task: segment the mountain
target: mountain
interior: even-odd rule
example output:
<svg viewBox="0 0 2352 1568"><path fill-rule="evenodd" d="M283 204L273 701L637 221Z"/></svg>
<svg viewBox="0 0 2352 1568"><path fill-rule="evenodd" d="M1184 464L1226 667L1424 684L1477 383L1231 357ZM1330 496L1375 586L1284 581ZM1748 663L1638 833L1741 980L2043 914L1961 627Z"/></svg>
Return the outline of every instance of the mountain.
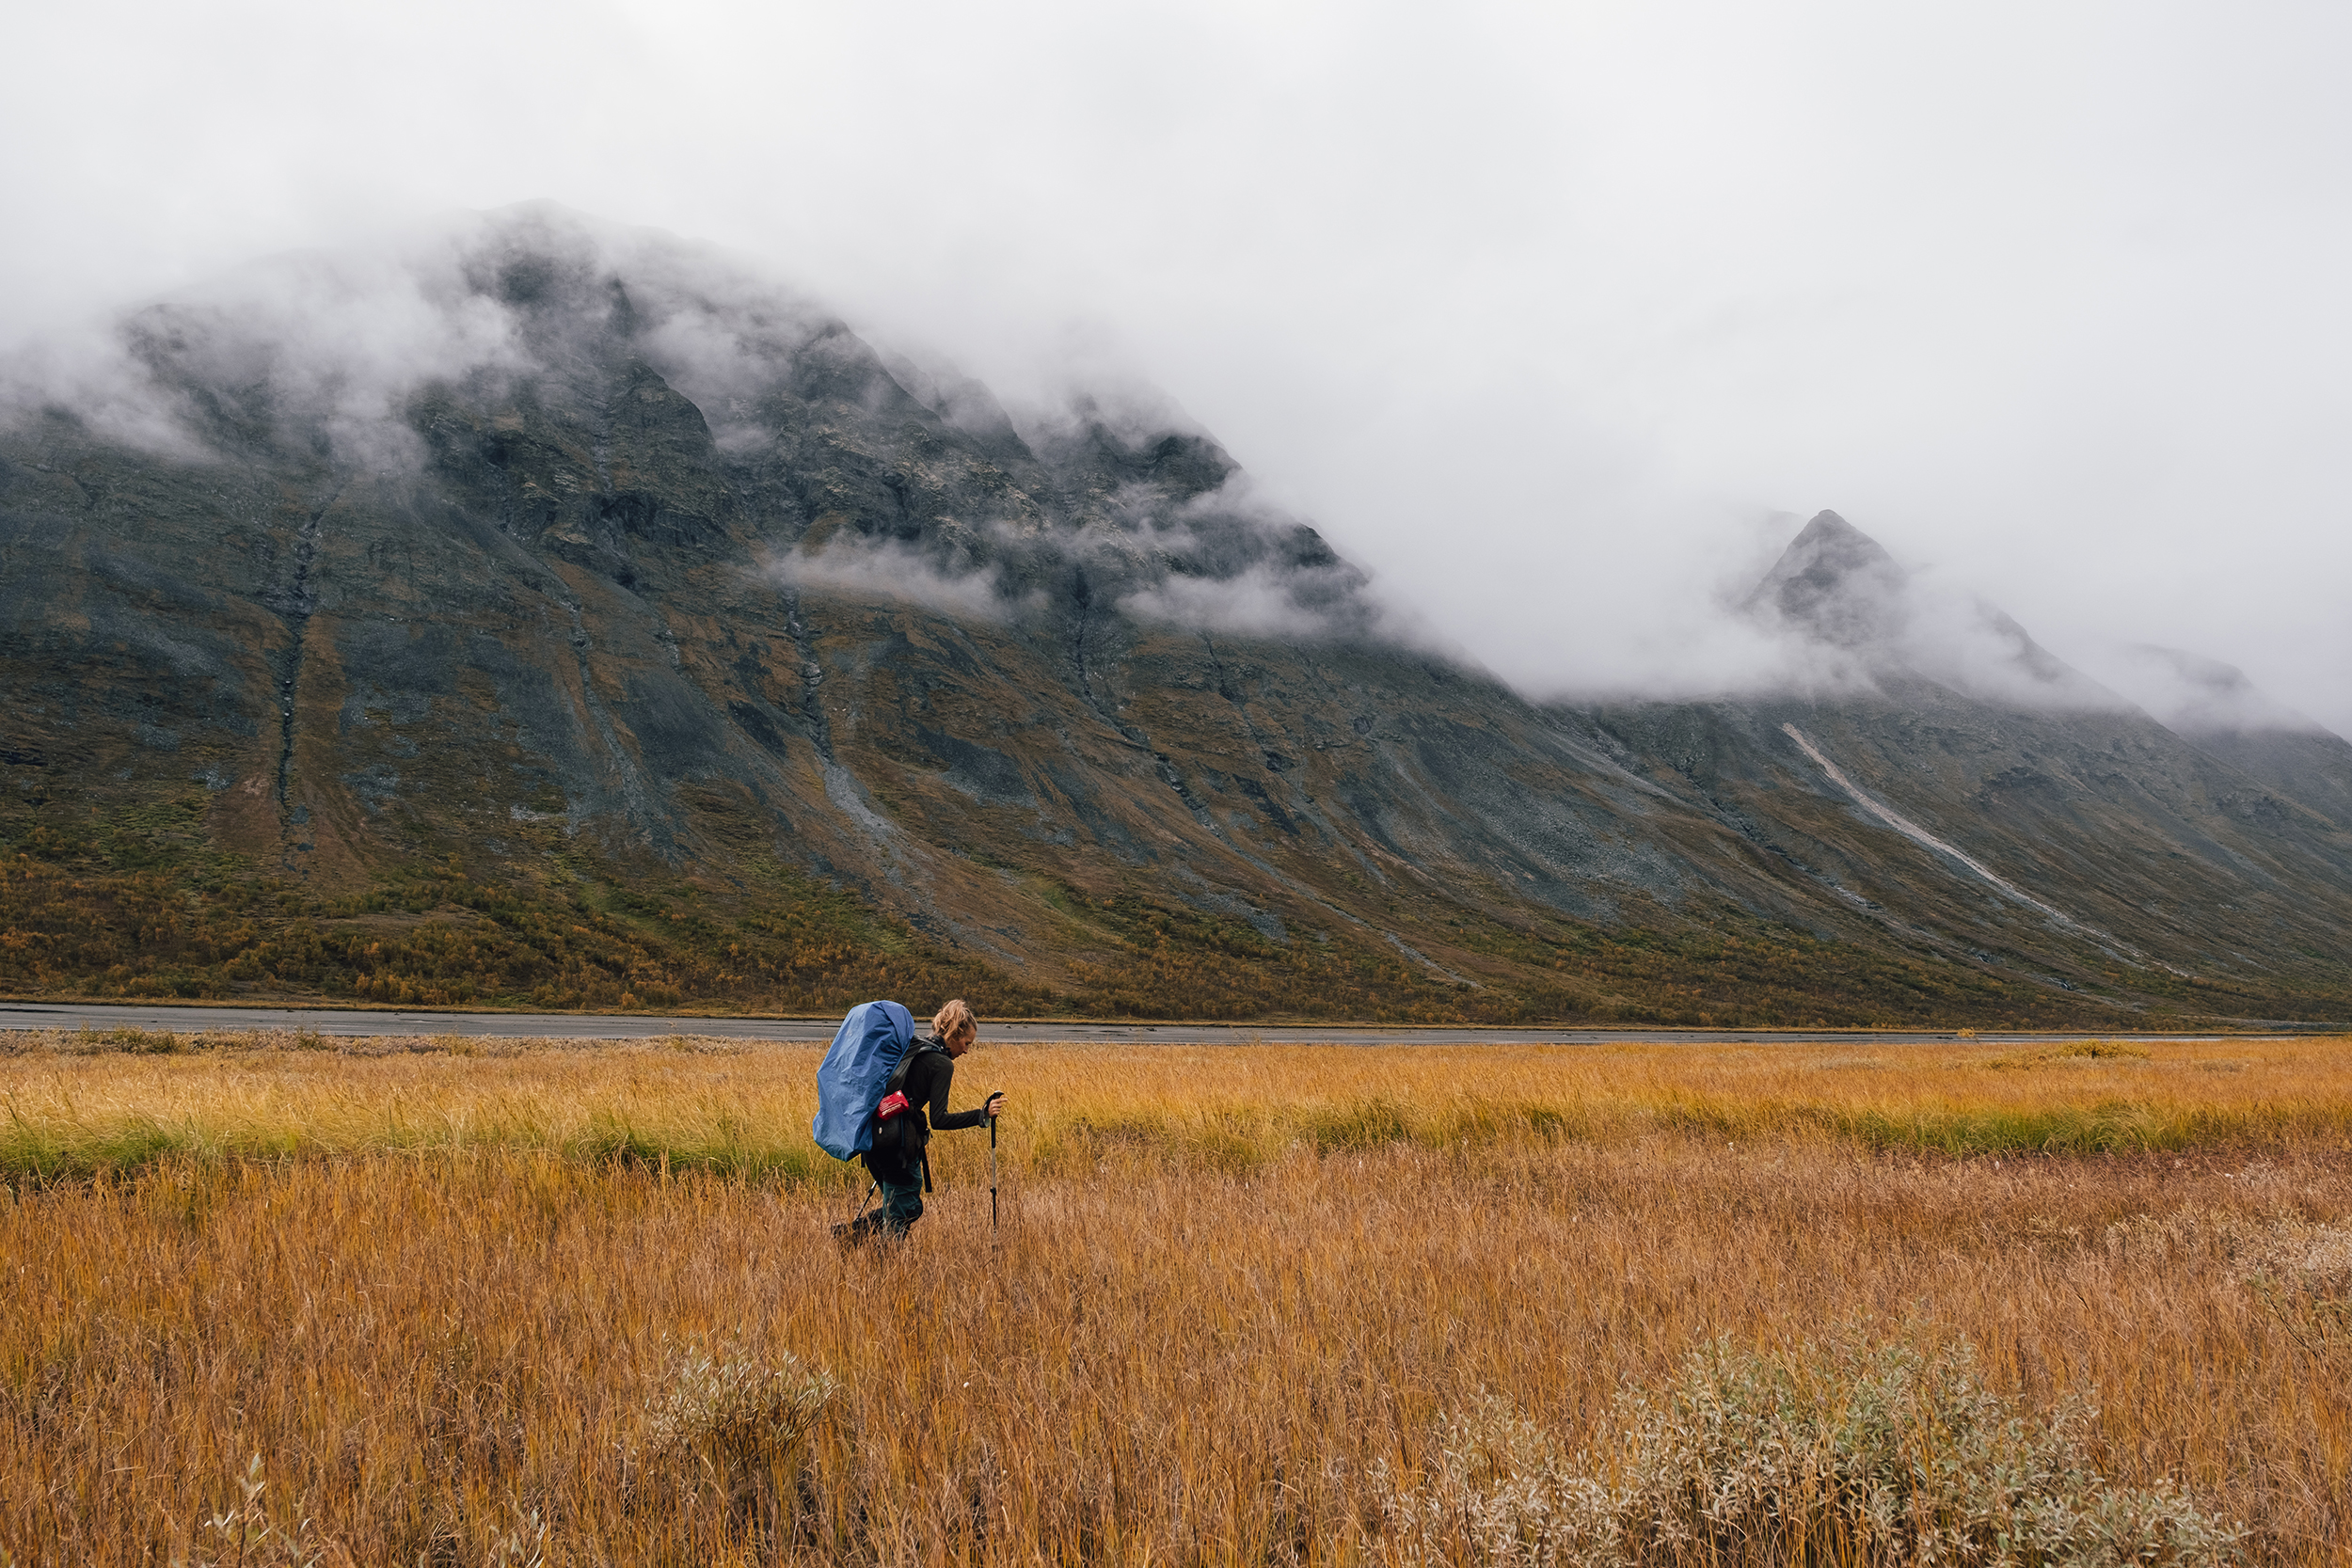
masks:
<svg viewBox="0 0 2352 1568"><path fill-rule="evenodd" d="M2222 735L2185 723L2177 732L2052 655L1998 608L1971 599L1940 601L1845 519L1825 512L1807 525L1747 604L1841 659L1831 691L1808 697L1617 708L1595 716L1631 761L1883 923L1946 952L2035 972L2037 982L2117 1000L2165 973L2197 987L2324 988L2344 960L2352 843L2339 816L2319 808L2326 783L2352 777L2334 757L2352 753L2331 736ZM2296 777L2246 766L2249 753L2290 742L2319 760Z"/></svg>
<svg viewBox="0 0 2352 1568"><path fill-rule="evenodd" d="M2272 775L2176 732L2058 660L1992 607L1941 601L1833 513L1810 522L1747 608L1818 658L1789 695L1701 703L1534 704L1477 670L1393 638L1386 610L1314 529L1264 505L1217 442L1171 410L1088 400L1016 419L978 384L878 351L828 313L685 245L534 206L489 215L451 240L394 258L308 259L125 317L111 361L34 373L0 437L0 669L13 692L0 746L0 984L20 993L310 996L361 1001L828 1010L873 994L970 994L984 1014L2144 1024L2209 1018L2343 1018L2352 1011L2352 829Z"/></svg>
<svg viewBox="0 0 2352 1568"><path fill-rule="evenodd" d="M2169 728L2251 779L2344 827L2352 827L2352 744L2260 689L2237 667L2177 648L2142 644L2125 650L2120 671L2126 692Z"/></svg>

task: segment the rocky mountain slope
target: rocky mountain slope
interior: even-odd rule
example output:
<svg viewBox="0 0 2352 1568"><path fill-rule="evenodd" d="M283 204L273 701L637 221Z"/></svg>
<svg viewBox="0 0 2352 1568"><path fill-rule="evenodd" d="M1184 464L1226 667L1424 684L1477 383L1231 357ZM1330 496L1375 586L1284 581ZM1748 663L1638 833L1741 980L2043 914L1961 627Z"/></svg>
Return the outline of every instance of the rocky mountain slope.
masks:
<svg viewBox="0 0 2352 1568"><path fill-rule="evenodd" d="M982 388L884 357L830 317L675 245L526 208L396 267L397 286L286 287L152 308L125 322L119 372L42 390L0 432L0 667L11 692L0 745L0 984L20 993L308 994L364 1001L827 1009L876 993L968 992L986 1013L1107 1012L1165 1016L2110 1023L2352 1015L2352 773L2341 740L2267 729L2244 744L2173 731L2058 661L1998 611L1924 605L1885 552L1830 514L1809 525L1749 607L1821 657L1802 695L1692 704L1534 705L1478 672L1386 638L1381 608L1313 529L1263 508L1214 439L1177 421L1089 405L1017 426Z"/></svg>

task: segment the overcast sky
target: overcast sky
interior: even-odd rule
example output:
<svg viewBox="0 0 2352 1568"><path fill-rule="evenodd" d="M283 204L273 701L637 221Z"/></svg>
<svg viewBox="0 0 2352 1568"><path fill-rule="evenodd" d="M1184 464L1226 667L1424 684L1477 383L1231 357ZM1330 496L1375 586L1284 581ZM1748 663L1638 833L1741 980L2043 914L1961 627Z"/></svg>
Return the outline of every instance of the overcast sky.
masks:
<svg viewBox="0 0 2352 1568"><path fill-rule="evenodd" d="M1829 506L1946 581L1983 589L2058 652L2092 663L2103 641L2150 640L2214 654L2340 732L2352 731L2352 481L2349 8L2340 4L740 4L736 1L85 4L14 9L0 111L0 332L12 340L275 250L535 197L722 244L834 302L856 324L1020 392L1046 390L1074 371L1157 382L1382 584L1500 672L1534 689L1711 678L1708 596L1760 572L1801 517Z"/></svg>

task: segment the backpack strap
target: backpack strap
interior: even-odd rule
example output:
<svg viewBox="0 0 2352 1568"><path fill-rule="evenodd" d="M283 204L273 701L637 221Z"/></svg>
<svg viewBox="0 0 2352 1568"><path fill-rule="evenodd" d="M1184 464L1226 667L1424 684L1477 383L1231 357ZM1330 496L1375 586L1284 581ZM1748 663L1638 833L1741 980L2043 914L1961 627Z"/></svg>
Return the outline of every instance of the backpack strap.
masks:
<svg viewBox="0 0 2352 1568"><path fill-rule="evenodd" d="M885 1086L885 1094L901 1091L911 1069L917 1057L928 1052L944 1052L944 1048L929 1036L914 1040L895 1067Z"/></svg>

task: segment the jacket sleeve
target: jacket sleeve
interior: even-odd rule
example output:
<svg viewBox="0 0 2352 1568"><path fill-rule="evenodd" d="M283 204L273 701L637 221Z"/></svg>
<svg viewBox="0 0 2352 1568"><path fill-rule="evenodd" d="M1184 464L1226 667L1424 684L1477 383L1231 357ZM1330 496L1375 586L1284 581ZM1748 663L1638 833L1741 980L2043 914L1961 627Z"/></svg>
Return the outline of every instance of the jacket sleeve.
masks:
<svg viewBox="0 0 2352 1568"><path fill-rule="evenodd" d="M952 1113L947 1110L954 1071L954 1062L943 1054L929 1057L926 1064L930 1069L930 1093L927 1104L927 1116L930 1127L937 1131L959 1130L981 1125L986 1119L984 1106L961 1113Z"/></svg>

